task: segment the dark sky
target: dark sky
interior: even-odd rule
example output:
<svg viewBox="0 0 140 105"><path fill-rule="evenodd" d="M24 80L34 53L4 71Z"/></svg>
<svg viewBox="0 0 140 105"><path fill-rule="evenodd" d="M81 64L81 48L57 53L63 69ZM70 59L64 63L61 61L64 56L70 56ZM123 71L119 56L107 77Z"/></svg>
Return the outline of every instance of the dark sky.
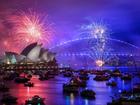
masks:
<svg viewBox="0 0 140 105"><path fill-rule="evenodd" d="M10 26L5 23L7 22L3 22L3 21L16 11L21 10L25 10L32 8L36 10L37 12L44 13L48 15L50 21L54 23L55 31L56 29L55 37L60 41L72 39L77 36L76 35L81 25L100 19L104 20L109 26L109 27L112 32L111 37L126 41L135 45L140 46L139 39L140 41L140 0L0 0L0 30L1 40L4 40L7 36L8 38L7 31L9 30Z"/></svg>

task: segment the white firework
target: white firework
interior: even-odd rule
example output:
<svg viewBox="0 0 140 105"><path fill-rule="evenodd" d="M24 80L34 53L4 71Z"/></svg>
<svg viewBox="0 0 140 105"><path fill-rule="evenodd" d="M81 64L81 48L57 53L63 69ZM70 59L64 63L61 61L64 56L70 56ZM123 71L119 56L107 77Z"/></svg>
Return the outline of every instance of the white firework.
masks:
<svg viewBox="0 0 140 105"><path fill-rule="evenodd" d="M108 48L107 47L108 39L110 35L109 34L107 26L106 27L103 23L99 22L100 23L92 23L85 28L88 32L91 38L92 37L93 39L89 41L90 49L91 53L91 57L94 59L95 63L96 66L101 67L104 65L109 58L109 56L105 54L108 53L109 53L110 49Z"/></svg>

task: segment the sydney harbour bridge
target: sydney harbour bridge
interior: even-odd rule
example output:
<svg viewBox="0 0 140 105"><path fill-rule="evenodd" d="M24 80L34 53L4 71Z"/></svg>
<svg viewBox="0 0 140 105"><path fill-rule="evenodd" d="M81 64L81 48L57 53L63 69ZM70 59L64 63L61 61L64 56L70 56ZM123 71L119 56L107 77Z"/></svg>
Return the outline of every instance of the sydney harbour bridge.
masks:
<svg viewBox="0 0 140 105"><path fill-rule="evenodd" d="M96 66L95 61L99 59L100 53L97 51L96 46L96 39L92 37L82 37L84 38L79 38L67 41L64 42L56 45L50 48L50 50L56 53L56 57L60 65L60 66L65 67L63 66L69 67L80 68L78 67L85 69L91 68L95 66ZM140 48L134 45L127 42L116 39L111 38L107 38L107 42L106 47L104 51L101 56L105 63L104 65L109 66L124 66L135 67L139 67L140 65Z"/></svg>

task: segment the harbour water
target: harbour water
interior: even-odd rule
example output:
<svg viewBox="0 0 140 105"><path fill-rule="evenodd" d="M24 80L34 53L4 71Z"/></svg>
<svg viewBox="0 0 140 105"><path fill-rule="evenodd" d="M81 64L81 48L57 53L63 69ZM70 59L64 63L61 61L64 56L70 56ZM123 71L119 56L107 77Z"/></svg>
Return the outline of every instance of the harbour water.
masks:
<svg viewBox="0 0 140 105"><path fill-rule="evenodd" d="M22 84L17 84L13 81L11 82L7 82L7 84L10 88L10 93L14 96L18 97L18 105L24 105L26 99L30 98L35 95L38 95L44 98L45 98L45 104L48 105L106 105L108 104L106 103L111 101L111 96L115 96L116 95L123 90L130 90L130 92L134 84L140 82L140 78L138 77L133 75L133 80L131 81L124 81L122 80L118 77L110 78L117 82L117 87L112 87L106 86L106 82L98 82L93 80L94 75L90 75L89 74L90 78L87 82L87 86L86 88L94 90L96 93L96 99L94 100L90 100L84 99L79 95L81 94L64 94L63 91L62 87L64 83L67 83L70 79L71 78L62 77L64 76L60 74L54 78L44 81L42 81L38 80L38 76L33 76L31 80L35 85L35 86L30 88L28 87L24 87L24 85ZM82 89L83 88L80 88L80 92ZM0 93L1 95L3 94L1 93Z"/></svg>

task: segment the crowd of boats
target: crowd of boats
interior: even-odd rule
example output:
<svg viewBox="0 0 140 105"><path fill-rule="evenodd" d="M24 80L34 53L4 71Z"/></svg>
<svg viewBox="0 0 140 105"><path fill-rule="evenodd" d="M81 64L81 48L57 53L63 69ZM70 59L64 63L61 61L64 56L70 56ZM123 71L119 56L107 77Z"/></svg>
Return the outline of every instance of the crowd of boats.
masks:
<svg viewBox="0 0 140 105"><path fill-rule="evenodd" d="M2 104L3 105L18 105L17 101L18 99L18 97L12 96L10 93L10 88L7 83L9 82L7 81L13 81L18 84L23 84L23 86L28 87L34 87L35 85L32 81L31 83L31 79L33 75L37 75L39 80L42 81L47 80L51 78L55 78L53 77L57 74L55 74L50 71L44 71L38 70L40 71L25 71L21 72L13 71L4 71L6 72L0 71L0 94L3 94L1 98L1 100L0 105ZM46 99L44 98L43 98L37 95L35 95L30 98L24 101L26 102L22 105L45 105L44 100Z"/></svg>
<svg viewBox="0 0 140 105"><path fill-rule="evenodd" d="M63 85L63 91L65 92L69 92L78 93L79 91L78 89L81 87L86 87L86 82L89 78L88 74L89 75L94 75L96 76L92 79L98 82L99 81L106 81L106 85L108 86L115 87L118 85L116 81L110 79L116 77L117 77L124 81L132 81L134 75L133 75L129 73L123 73L119 70L117 69L113 71L109 70L105 70L99 71L101 70L86 71L82 70L77 73L78 75L75 76L76 73L75 73L68 71L63 73L64 77L69 77L72 79L69 82ZM137 84L133 84L133 87L132 92L124 91L121 93L119 93L118 97L113 98L111 103L110 101L108 104L109 105L140 105L140 83L135 83ZM96 92L93 90L83 89L80 93L80 95L84 98L91 99L95 99ZM129 96L128 94L129 92Z"/></svg>
<svg viewBox="0 0 140 105"><path fill-rule="evenodd" d="M83 98L90 99L96 99L96 93L95 91L91 89L87 89L87 82L91 77L88 75L94 75L93 81L106 81L106 85L109 86L114 87L118 85L116 81L111 80L112 77L121 77L119 78L125 81L131 81L133 77L134 76L129 73L123 73L119 70L117 69L112 71L110 70L80 70L76 71L72 70L60 70L59 72L43 71L40 70L34 71L33 70L29 72L29 71L18 72L16 71L4 71L6 72L0 71L0 92L3 93L2 100L1 98L1 103L3 103L6 105L10 105L7 103L17 103L18 97L15 97L10 94L10 87L7 86L6 82L9 81L14 81L15 83L22 84L26 87L34 87L35 85L32 81L31 83L31 79L33 75L37 75L39 80L42 81L48 80L55 77L57 75L63 75L63 77L68 78L69 78L69 81L68 82L63 84L62 86L63 90L63 93L70 94L68 93L81 94L79 95ZM119 98L112 98L112 102L108 103L108 105L132 105L134 104L129 104L132 102L140 105L140 83L136 83L138 84L134 84L133 88L133 92L130 92L124 91L119 94ZM45 105L44 100L46 99L39 96L37 94L29 99L25 100L25 105Z"/></svg>

